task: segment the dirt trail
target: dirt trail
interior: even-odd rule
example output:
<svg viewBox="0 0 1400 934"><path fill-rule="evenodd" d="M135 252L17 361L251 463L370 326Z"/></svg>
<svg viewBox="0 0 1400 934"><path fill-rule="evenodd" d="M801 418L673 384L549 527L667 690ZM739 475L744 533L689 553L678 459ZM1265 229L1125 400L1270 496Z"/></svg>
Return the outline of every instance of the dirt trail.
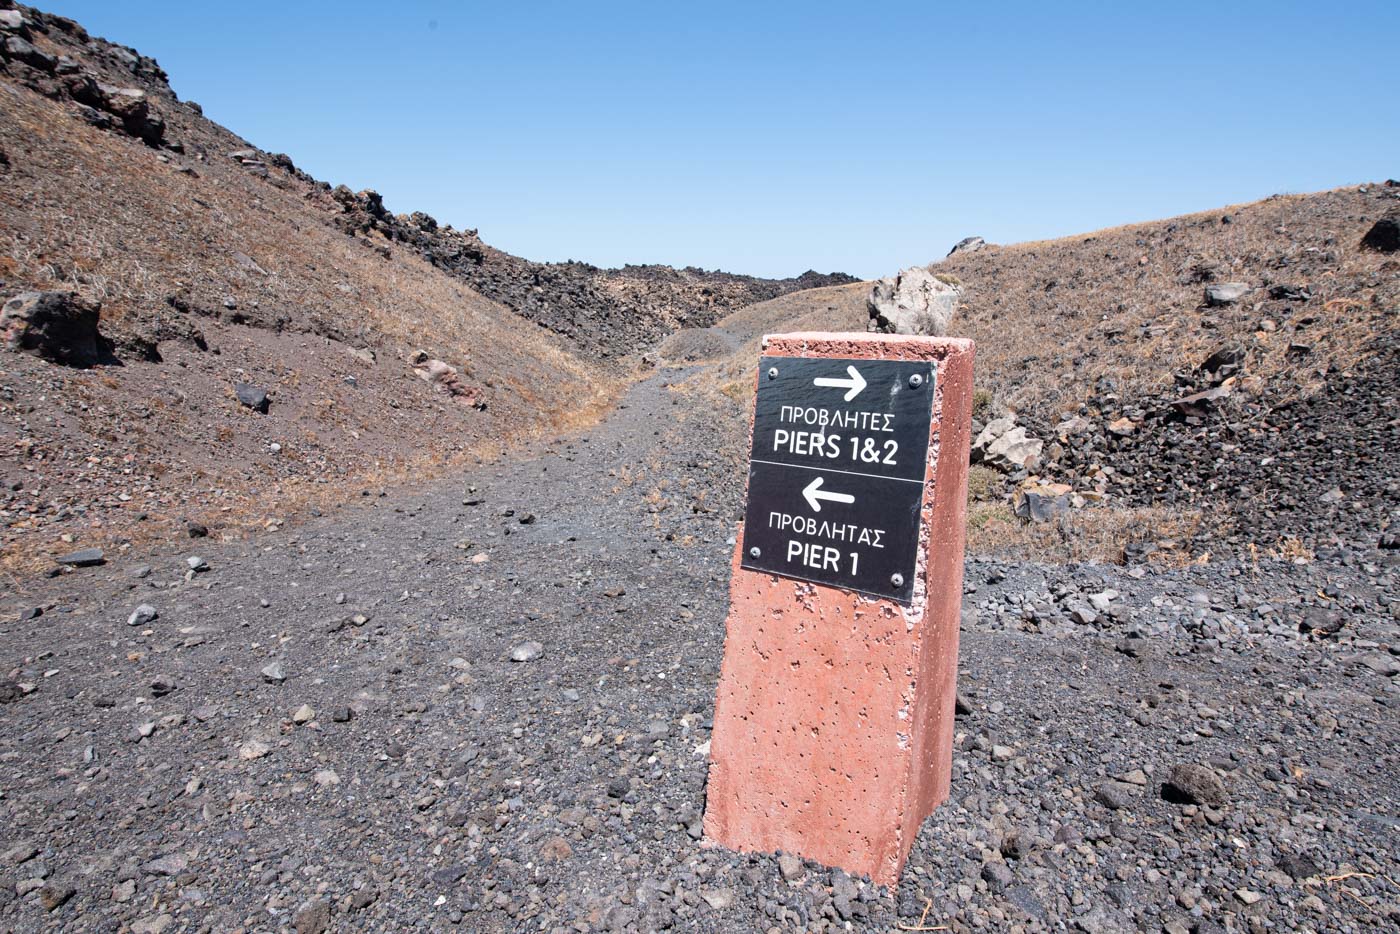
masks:
<svg viewBox="0 0 1400 934"><path fill-rule="evenodd" d="M1395 568L1349 557L1350 564L1214 566L1167 573L970 561L963 655L966 714L959 721L953 799L923 828L901 887L892 893L814 866L788 880L772 856L738 856L698 844L710 712L722 649L731 541L741 482L713 453L719 433L692 395L668 388L693 371L676 368L637 383L614 413L588 434L539 446L449 484L367 498L293 529L238 542L188 541L35 584L4 598L0 645L23 695L0 707L0 930L180 930L482 930L883 930L916 920L979 927L1220 930L1203 925L1374 929L1395 920L1396 757ZM1224 779L1224 798L1207 806L1170 803L1159 788L1181 762L1204 763ZM1340 634L1324 644L1298 634L1297 617L1344 619ZM127 625L140 603L159 612L149 624ZM209 569L187 576L189 555L205 558Z"/></svg>

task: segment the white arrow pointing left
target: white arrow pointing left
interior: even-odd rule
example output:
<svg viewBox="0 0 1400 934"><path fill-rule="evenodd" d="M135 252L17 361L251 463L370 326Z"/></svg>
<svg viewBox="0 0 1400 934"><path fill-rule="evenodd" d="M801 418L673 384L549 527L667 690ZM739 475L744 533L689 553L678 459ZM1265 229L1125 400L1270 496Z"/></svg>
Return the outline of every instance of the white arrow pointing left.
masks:
<svg viewBox="0 0 1400 934"><path fill-rule="evenodd" d="M856 501L853 495L825 491L821 489L825 479L819 475L803 489L802 493L812 510L816 512L821 512L820 501L824 500L844 504L852 504Z"/></svg>
<svg viewBox="0 0 1400 934"><path fill-rule="evenodd" d="M848 390L844 397L844 401L851 402L868 384L853 364L846 368L850 379L827 377L818 377L813 380L815 386L821 387L844 388Z"/></svg>

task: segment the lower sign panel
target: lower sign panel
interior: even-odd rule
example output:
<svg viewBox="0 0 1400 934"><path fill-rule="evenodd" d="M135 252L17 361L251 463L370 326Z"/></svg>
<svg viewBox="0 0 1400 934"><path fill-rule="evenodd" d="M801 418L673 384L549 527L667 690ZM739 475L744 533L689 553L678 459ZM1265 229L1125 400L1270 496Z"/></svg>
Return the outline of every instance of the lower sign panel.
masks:
<svg viewBox="0 0 1400 934"><path fill-rule="evenodd" d="M912 601L923 484L914 481L784 465L756 461L751 463L741 567L868 594L908 604Z"/></svg>

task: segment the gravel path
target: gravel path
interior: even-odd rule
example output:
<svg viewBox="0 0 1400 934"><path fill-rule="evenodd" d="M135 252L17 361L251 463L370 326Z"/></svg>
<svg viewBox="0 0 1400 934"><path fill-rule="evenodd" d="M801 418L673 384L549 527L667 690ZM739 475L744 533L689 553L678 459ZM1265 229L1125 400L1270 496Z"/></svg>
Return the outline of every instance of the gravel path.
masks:
<svg viewBox="0 0 1400 934"><path fill-rule="evenodd" d="M902 884L892 892L798 860L703 849L698 838L710 714L722 647L737 481L711 452L718 436L669 370L637 385L611 418L588 435L540 447L447 486L368 497L301 526L238 543L195 539L32 583L5 598L0 640L10 680L0 684L0 929L17 931L628 930L764 931L887 930L946 924L954 930L1377 931L1400 923L1398 705L1400 701L1400 574L1379 552L1337 552L1310 564L1213 565L1168 572L969 561L953 797L922 829Z"/></svg>

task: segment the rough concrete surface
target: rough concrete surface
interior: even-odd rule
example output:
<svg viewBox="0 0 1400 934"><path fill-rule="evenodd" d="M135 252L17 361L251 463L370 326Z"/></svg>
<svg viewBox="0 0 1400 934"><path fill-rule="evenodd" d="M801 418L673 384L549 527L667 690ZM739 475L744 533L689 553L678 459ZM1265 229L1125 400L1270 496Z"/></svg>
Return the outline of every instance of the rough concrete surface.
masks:
<svg viewBox="0 0 1400 934"><path fill-rule="evenodd" d="M764 343L766 355L934 361L937 373L926 473L918 567L922 581L911 606L740 568L742 539L735 545L724 665L718 690L705 824L707 838L739 850L786 851L889 884L896 881L919 823L947 796L961 590L973 353L970 341L815 333L769 336Z"/></svg>

